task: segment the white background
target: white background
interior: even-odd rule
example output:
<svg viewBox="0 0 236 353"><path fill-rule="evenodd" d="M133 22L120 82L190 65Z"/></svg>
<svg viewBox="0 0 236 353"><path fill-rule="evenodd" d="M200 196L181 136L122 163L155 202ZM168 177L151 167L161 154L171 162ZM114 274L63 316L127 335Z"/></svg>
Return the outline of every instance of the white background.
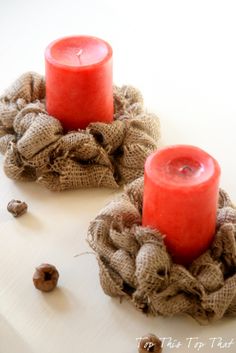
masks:
<svg viewBox="0 0 236 353"><path fill-rule="evenodd" d="M203 148L217 159L222 169L221 185L236 200L236 51L236 5L235 1L185 0L127 1L91 0L48 0L34 1L0 0L0 93L25 71L32 70L44 74L44 49L53 40L63 36L78 34L91 34L107 40L114 49L114 83L119 84L133 84L143 92L147 109L159 115L161 122L163 144L187 143ZM186 337L198 337L205 345L200 352L220 351L235 352L236 343L228 349L211 349L209 338L219 336L229 340L235 336L234 320L224 320L212 326L201 327L190 318L180 317L168 319L158 318L148 318L137 312L127 303L122 304L105 296L99 286L97 264L93 254L74 258L74 254L89 250L85 240L88 225L102 207L115 196L114 190L80 190L54 194L34 184L15 183L6 178L2 170L2 157L0 157L0 343L0 353L54 353L122 352L136 352L135 338L150 331L160 336L170 336L183 342L181 348L165 348L164 352L197 352L196 347L187 348ZM57 266L61 275L59 288L53 293L44 295L34 289L31 282L34 267L45 260ZM22 218L14 219L6 211L6 204L12 198L19 198L29 203L29 213Z"/></svg>

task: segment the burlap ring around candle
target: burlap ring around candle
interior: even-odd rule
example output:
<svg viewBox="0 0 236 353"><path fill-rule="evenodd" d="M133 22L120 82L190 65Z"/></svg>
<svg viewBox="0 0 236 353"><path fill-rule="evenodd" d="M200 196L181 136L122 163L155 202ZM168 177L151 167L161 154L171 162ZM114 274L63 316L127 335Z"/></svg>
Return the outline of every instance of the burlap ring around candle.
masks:
<svg viewBox="0 0 236 353"><path fill-rule="evenodd" d="M130 86L114 87L114 120L113 124L97 123L91 123L86 130L74 131L64 134L61 124L58 120L48 115L45 109L45 82L43 77L36 73L29 72L21 76L6 92L0 99L0 153L5 154L4 165L4 170L7 176L15 180L28 181L36 181L54 191L87 187L109 187L114 188L131 181L143 175L144 162L147 156L157 148L160 135L160 128L158 118L144 110L142 97L139 91Z"/></svg>
<svg viewBox="0 0 236 353"><path fill-rule="evenodd" d="M101 286L106 294L112 297L126 298L132 302L136 308L146 313L155 315L172 316L176 314L185 313L190 315L203 325L220 319L226 315L236 315L236 210L227 194L222 190L220 190L217 220L217 231L210 249L192 263L188 269L180 265L173 263L163 242L163 237L159 232L142 226L141 220L143 189L143 176L126 187L125 192L115 200L108 204L90 224L88 232L88 241L92 249L96 252L99 268Z"/></svg>

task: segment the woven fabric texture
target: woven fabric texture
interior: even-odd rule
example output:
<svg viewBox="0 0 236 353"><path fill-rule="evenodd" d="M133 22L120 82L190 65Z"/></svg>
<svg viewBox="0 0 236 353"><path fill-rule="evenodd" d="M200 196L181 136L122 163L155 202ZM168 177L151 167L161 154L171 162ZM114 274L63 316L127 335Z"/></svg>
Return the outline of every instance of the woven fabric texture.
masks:
<svg viewBox="0 0 236 353"><path fill-rule="evenodd" d="M187 268L172 262L164 244L162 235L157 231L141 225L143 190L143 176L127 186L124 193L106 206L90 224L88 232L88 241L92 249L96 252L99 268L101 286L106 294L113 297L126 298L132 302L137 309L150 314L168 316L185 313L190 315L200 323L205 324L221 319L225 315L236 315L236 211L228 195L220 189L217 219L217 231L213 242L210 248Z"/></svg>
<svg viewBox="0 0 236 353"><path fill-rule="evenodd" d="M129 86L118 87L114 85L114 120L113 124L97 123L91 123L86 130L71 131L65 134L60 122L53 117L48 115L45 109L45 82L43 77L37 73L29 72L22 75L0 98L0 152L5 155L4 162L4 170L7 176L15 180L28 181L36 181L51 190L57 191L88 187L107 187L114 188L127 183L143 175L144 162L148 155L157 148L160 136L159 118L145 111L142 97L139 91L133 87Z"/></svg>

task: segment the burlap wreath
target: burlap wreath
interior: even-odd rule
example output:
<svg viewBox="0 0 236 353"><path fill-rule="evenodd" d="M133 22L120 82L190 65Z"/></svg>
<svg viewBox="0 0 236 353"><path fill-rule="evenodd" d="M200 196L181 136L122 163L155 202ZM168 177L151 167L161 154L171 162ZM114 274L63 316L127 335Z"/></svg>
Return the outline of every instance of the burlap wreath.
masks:
<svg viewBox="0 0 236 353"><path fill-rule="evenodd" d="M159 121L157 117L144 111L142 96L139 91L130 86L114 87L114 120L113 124L97 123L90 124L86 130L72 131L65 134L59 121L48 115L45 109L45 84L44 79L40 74L30 72L21 76L0 99L0 152L5 154L4 169L7 176L15 180L36 181L50 189L56 191L86 187L109 187L113 188L133 180L143 174L144 161L148 155L156 149L160 135Z"/></svg>
<svg viewBox="0 0 236 353"><path fill-rule="evenodd" d="M189 314L201 324L206 324L220 319L225 315L236 315L236 210L227 194L220 189L217 219L217 231L210 249L192 263L188 269L180 265L173 263L164 245L162 235L157 231L141 226L142 199L143 193L143 178L141 177L126 187L125 192L117 199L108 204L91 223L88 232L88 242L97 255L100 273L100 282L103 289L106 294L113 297L127 298L141 311L155 315L170 316L181 313Z"/></svg>

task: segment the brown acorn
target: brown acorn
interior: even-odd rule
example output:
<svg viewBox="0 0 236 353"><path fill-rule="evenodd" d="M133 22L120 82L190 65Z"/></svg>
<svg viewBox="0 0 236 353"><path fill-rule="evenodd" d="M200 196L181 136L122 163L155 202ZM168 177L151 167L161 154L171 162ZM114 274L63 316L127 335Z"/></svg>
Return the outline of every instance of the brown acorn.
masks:
<svg viewBox="0 0 236 353"><path fill-rule="evenodd" d="M138 352L141 353L145 353L149 352L156 353L161 353L162 351L162 343L161 341L156 335L152 334L147 334L140 339L138 346Z"/></svg>
<svg viewBox="0 0 236 353"><path fill-rule="evenodd" d="M35 287L39 290L46 292L52 291L57 285L58 280L59 276L59 273L55 266L50 264L44 263L37 267L36 266L36 270L33 276L33 282Z"/></svg>

